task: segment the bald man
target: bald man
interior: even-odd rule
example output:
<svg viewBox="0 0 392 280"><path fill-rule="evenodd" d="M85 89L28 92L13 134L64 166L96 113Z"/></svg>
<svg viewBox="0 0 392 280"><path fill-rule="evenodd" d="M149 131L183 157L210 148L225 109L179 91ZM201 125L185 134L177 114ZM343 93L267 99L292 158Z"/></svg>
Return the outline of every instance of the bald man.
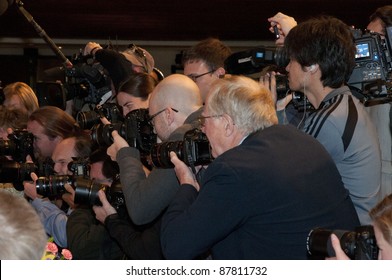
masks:
<svg viewBox="0 0 392 280"><path fill-rule="evenodd" d="M114 142L108 149L108 153L112 159L117 161L120 167L120 177L128 211L129 214L135 224L145 224L153 221L159 217L169 204L180 186L173 168L162 169L153 168L147 178L140 160L140 153L136 148L130 147L126 141L115 131L112 133ZM151 121L159 138L164 142L169 141L178 141L183 140L185 132L194 128L198 127L198 119L202 111L202 100L198 86L189 77L179 74L173 74L163 79L155 88L150 98L149 111Z"/></svg>

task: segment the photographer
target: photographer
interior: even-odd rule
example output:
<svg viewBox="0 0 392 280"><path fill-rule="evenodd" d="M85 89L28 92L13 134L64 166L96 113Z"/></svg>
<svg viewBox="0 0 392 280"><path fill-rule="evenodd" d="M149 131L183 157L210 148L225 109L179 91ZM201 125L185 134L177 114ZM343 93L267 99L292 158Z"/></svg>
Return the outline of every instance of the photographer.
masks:
<svg viewBox="0 0 392 280"><path fill-rule="evenodd" d="M14 159L12 155L16 153L21 154L23 153L17 149L10 151L11 149L9 144L4 144L9 141L9 134L16 130L21 130L26 129L28 116L21 110L17 109L10 109L4 106L0 105L0 149L2 153L0 156L1 164L6 163ZM23 192L19 192L15 189L15 185L11 184L10 185L11 181L5 180L0 182L0 189L6 189L6 190L19 195L23 195ZM7 177L10 179L16 179L14 178L9 178L9 174L5 174L5 171L1 168L0 173L1 177Z"/></svg>
<svg viewBox="0 0 392 280"><path fill-rule="evenodd" d="M133 222L138 225L149 223L159 216L165 209L172 199L179 186L173 169L153 168L147 178L142 164L139 151L135 148L131 147L115 130L112 134L114 140L112 145L108 148L107 152L113 160L117 161L120 167L120 178L129 214ZM150 98L149 113L151 122L154 126L158 137L163 141L175 141L182 140L186 131L198 126L197 118L200 114L200 110L202 103L199 90L196 84L189 78L184 75L178 74L173 74L163 79L155 88Z"/></svg>
<svg viewBox="0 0 392 280"><path fill-rule="evenodd" d="M386 27L388 26L392 26L392 5L387 5L377 9L370 17L369 19L370 21L366 28L369 32L370 31L376 32L384 36L385 36L386 32Z"/></svg>
<svg viewBox="0 0 392 280"><path fill-rule="evenodd" d="M121 205L121 208L117 209L109 203L107 196L102 189L98 193L102 206L93 205L93 209L96 215L96 219L102 223L108 231L111 237L116 240L124 252L128 259L164 259L161 250L159 235L160 231L160 218L156 219L153 223L140 227L132 223L126 210L125 205ZM90 158L91 170L90 174L91 178L95 178L95 181L109 185L120 182L113 181L116 177L118 173L118 166L116 162L111 161L110 157L106 154L106 150L98 150L92 154Z"/></svg>
<svg viewBox="0 0 392 280"><path fill-rule="evenodd" d="M44 197L37 192L37 186L36 182L38 178L37 174L32 173L31 176L33 182L24 181L24 194L31 200L31 204L37 212L48 235L52 236L57 244L62 247L67 247L66 224L67 224L68 216L74 208L73 196L69 194L73 192L72 187L66 183L65 188L68 192L62 195L62 199L71 207L68 209L62 210L52 201ZM88 137L84 135L66 138L59 142L53 152L52 159L54 163L54 170L57 175L70 175L74 174L68 169L68 164L72 161L74 157L88 157L91 151L90 146L90 141Z"/></svg>
<svg viewBox="0 0 392 280"><path fill-rule="evenodd" d="M304 246L308 232L315 225L329 225L352 228L359 224L353 205L342 183L341 178L331 158L321 145L313 138L290 126L277 125L275 107L269 91L260 87L256 81L242 76L234 76L217 80L210 89L200 121L211 145L214 161L207 167L200 187L189 168L171 152L171 159L181 186L165 214L162 222L161 241L164 254L167 259L193 259L209 250L213 259L306 259L307 255Z"/></svg>
<svg viewBox="0 0 392 280"><path fill-rule="evenodd" d="M20 109L28 116L37 109L39 108L39 105L37 97L35 93L31 87L25 83L21 82L16 82L7 85L4 89L4 93L5 99L3 105L11 109L11 108Z"/></svg>
<svg viewBox="0 0 392 280"><path fill-rule="evenodd" d="M227 57L231 55L232 52L230 48L217 38L208 38L199 42L185 51L182 58L182 62L184 70L184 74L191 78L197 85L199 87L201 96L204 104L209 89L211 85L216 79L224 77L226 73L224 66L224 62Z"/></svg>
<svg viewBox="0 0 392 280"><path fill-rule="evenodd" d="M60 108L53 106L45 106L39 108L32 113L29 117L27 125L27 130L34 135L34 152L37 159L45 159L52 156L52 154L57 144L63 139L82 132L80 128L73 117Z"/></svg>
<svg viewBox="0 0 392 280"><path fill-rule="evenodd" d="M94 59L100 63L108 72L113 84L116 94L118 91L119 87L123 81L133 73L144 73L151 74L155 65L152 55L144 49L132 44L122 52L118 52L112 49L104 48L99 44L94 42L88 42L84 49L84 55L92 55Z"/></svg>
<svg viewBox="0 0 392 280"><path fill-rule="evenodd" d="M307 116L302 131L316 138L326 149L334 160L357 211L361 224L365 225L370 223L368 212L379 200L381 180L381 162L380 147L375 127L361 102L355 98L346 83L350 76L355 65L355 53L356 49L350 27L336 18L326 17L314 18L301 23L291 29L287 25L294 24L291 18L281 13L268 19L272 25L277 25L284 39L284 49L290 59L289 63L286 67L290 89L294 91L302 91L316 111ZM269 88L268 79L264 79L264 85ZM275 76L271 75L271 81L275 80Z"/></svg>
<svg viewBox="0 0 392 280"><path fill-rule="evenodd" d="M157 82L152 76L145 73L136 73L131 75L120 85L118 94L116 96L117 103L121 106L124 118L132 110L143 108L148 108L150 95L157 84Z"/></svg>
<svg viewBox="0 0 392 280"><path fill-rule="evenodd" d="M27 126L27 123L28 117L23 111L19 109L15 109L7 108L6 106L0 105L0 139L5 140L9 140L8 135L12 132L16 130L25 130ZM5 147L1 147L3 151Z"/></svg>
<svg viewBox="0 0 392 280"><path fill-rule="evenodd" d="M106 228L96 219L91 205L78 204L70 215L67 222L66 227L68 246L73 255L74 259L82 260L87 259L95 260L100 259L124 259L124 253L122 249L118 244L115 239L111 238ZM102 157L102 150L94 150L89 157L89 177L95 185L102 184L110 186L115 179L118 169L118 165L111 161L105 161ZM75 199L75 190L71 189L72 198ZM88 195L79 193L83 199ZM92 195L92 188L89 195Z"/></svg>
<svg viewBox="0 0 392 280"><path fill-rule="evenodd" d="M373 208L370 212L370 216L373 221L373 226L375 237L377 241L377 246L379 247L379 251L378 260L392 260L392 195L388 195ZM332 258L328 258L326 259L349 260L348 256L344 252L341 247L340 241L336 235L332 233L331 238L333 248L337 256Z"/></svg>

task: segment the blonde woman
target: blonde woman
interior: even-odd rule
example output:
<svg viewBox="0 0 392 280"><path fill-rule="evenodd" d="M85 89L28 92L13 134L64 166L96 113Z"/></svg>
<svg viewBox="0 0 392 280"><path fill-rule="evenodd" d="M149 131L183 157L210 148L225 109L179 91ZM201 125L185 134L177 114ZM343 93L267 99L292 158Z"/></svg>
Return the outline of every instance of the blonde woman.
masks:
<svg viewBox="0 0 392 280"><path fill-rule="evenodd" d="M36 95L31 87L25 83L21 82L17 82L7 85L4 89L4 96L5 94L4 106L10 109L19 109L25 112L28 116L34 111L39 108L38 100Z"/></svg>

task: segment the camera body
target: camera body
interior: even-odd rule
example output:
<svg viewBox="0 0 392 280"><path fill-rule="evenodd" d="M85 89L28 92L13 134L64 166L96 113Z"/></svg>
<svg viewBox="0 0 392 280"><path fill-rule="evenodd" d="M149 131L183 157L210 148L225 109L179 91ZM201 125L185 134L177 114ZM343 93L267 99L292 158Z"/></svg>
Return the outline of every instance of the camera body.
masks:
<svg viewBox="0 0 392 280"><path fill-rule="evenodd" d="M332 230L317 228L310 231L307 238L307 250L310 256L326 258L324 257L334 257L335 253L331 243L330 237L333 232L339 239L342 249L350 259L361 260L373 260L378 258L378 249L373 227L369 225L370 226L360 226L355 229L355 231Z"/></svg>
<svg viewBox="0 0 392 280"><path fill-rule="evenodd" d="M26 160L26 156L29 155L34 158L33 142L34 138L32 134L25 130L15 130L13 133L8 135L9 140L0 139L0 156L11 156L13 160L19 162L23 162Z"/></svg>
<svg viewBox="0 0 392 280"><path fill-rule="evenodd" d="M375 104L383 103L391 101L390 97L392 93L392 26L386 28L386 33L385 38L381 38L380 34L371 32L365 33L357 29L352 30L355 40L356 49L355 60L356 65L355 66L348 82L349 85L359 89L363 95L363 103L366 105L373 105L372 102L377 101Z"/></svg>
<svg viewBox="0 0 392 280"><path fill-rule="evenodd" d="M113 130L117 130L120 136L125 139L130 146L138 149L141 155L142 162L148 166L147 158L150 153L151 148L157 141L157 136L154 132L154 129L150 121L150 117L148 113L148 109L137 109L128 113L124 119L124 121L110 124L99 124L92 128L91 138L94 143L100 146L109 146L114 142L111 134Z"/></svg>
<svg viewBox="0 0 392 280"><path fill-rule="evenodd" d="M101 123L100 118L104 117L108 119L110 122L115 123L123 121L123 117L121 108L118 104L114 103L105 103L101 105L97 105L90 111L79 111L76 116L76 120L79 125L83 129L90 129L96 125Z"/></svg>
<svg viewBox="0 0 392 280"><path fill-rule="evenodd" d="M207 165L212 162L213 158L211 154L210 144L205 134L201 130L197 129L193 129L186 132L182 141L171 141L159 143L154 144L151 150L151 161L153 166L161 168L172 168L175 166L171 163L170 156L171 151L175 152L179 159L189 166Z"/></svg>

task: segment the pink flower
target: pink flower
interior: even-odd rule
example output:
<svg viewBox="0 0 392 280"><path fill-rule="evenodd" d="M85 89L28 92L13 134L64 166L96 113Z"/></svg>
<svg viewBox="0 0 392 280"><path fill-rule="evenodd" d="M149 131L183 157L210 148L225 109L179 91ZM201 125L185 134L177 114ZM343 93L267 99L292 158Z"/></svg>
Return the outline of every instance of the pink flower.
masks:
<svg viewBox="0 0 392 280"><path fill-rule="evenodd" d="M46 246L46 251L48 251L54 254L56 254L58 252L58 248L56 244L52 242L48 242Z"/></svg>
<svg viewBox="0 0 392 280"><path fill-rule="evenodd" d="M61 253L66 260L72 260L72 253L67 249L62 249Z"/></svg>

